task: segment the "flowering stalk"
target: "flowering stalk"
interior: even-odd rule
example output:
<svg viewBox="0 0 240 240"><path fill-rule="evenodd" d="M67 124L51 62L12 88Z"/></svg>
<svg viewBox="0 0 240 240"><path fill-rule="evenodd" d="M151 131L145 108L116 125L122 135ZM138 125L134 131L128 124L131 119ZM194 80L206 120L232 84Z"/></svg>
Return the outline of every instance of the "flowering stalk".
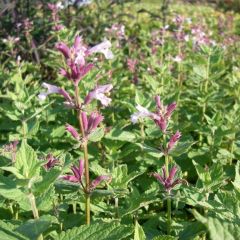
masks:
<svg viewBox="0 0 240 240"><path fill-rule="evenodd" d="M162 132L163 136L163 144L160 148L165 156L165 164L162 169L162 175L155 173L150 174L155 177L164 187L166 191L167 195L167 233L170 234L171 232L171 201L170 194L175 185L185 182L181 179L174 179L177 172L177 168L175 165L169 172L169 155L172 150L175 146L181 137L181 133L178 131L170 137L169 141L167 143L167 138L168 134L167 129L171 116L176 107L176 103L174 102L164 107L159 95L155 97L156 107L156 112L151 112L147 109L139 105L135 108L139 111L131 115L131 122L135 123L142 118L148 118L152 119Z"/></svg>
<svg viewBox="0 0 240 240"><path fill-rule="evenodd" d="M66 125L66 129L82 146L84 155L85 183L85 187L81 179L79 181L85 194L86 204L86 224L90 225L90 193L102 180L107 179L103 176L101 176L90 184L89 173L88 144L88 135L95 130L103 119L102 115L96 112L92 112L88 118L87 114L83 110L84 106L85 106L95 99L99 100L103 106L108 106L112 100L105 95L114 87L110 84L100 86L96 86L85 98L83 103L80 101L78 85L87 73L94 67L94 63L88 63L86 58L91 55L97 53L102 53L106 59L112 59L114 56L110 49L111 43L107 40L105 40L101 43L93 47L89 48L84 44L82 39L80 36L76 36L72 47L68 47L65 43L61 42L57 43L56 48L62 53L66 63L64 67L60 69L60 74L72 82L74 89L74 98L72 98L70 94L62 88L49 84L43 82L43 87L47 88L47 92L41 92L38 96L40 100L44 101L49 94L58 94L65 98L64 106L77 110L77 115L81 136L79 135L77 130L72 126L68 124ZM72 181L76 181L77 177L82 176L83 168L83 161L81 161L81 170L80 172L73 166L74 176L67 176L65 179Z"/></svg>

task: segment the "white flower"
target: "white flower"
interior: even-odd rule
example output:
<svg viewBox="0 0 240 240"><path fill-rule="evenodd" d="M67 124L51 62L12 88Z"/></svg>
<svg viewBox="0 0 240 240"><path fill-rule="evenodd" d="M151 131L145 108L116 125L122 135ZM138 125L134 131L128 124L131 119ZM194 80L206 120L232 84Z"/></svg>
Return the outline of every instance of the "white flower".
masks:
<svg viewBox="0 0 240 240"><path fill-rule="evenodd" d="M84 104L88 104L94 99L96 99L100 101L103 106L108 106L110 104L111 100L111 98L108 98L105 94L109 93L113 87L113 85L111 84L106 84L108 85L97 86L93 91L89 92L85 99Z"/></svg>
<svg viewBox="0 0 240 240"><path fill-rule="evenodd" d="M62 2L57 2L56 6L58 10L59 9L64 9L64 4L63 6Z"/></svg>
<svg viewBox="0 0 240 240"><path fill-rule="evenodd" d="M44 101L49 94L58 93L62 92L60 91L62 90L58 87L54 85L48 84L44 82L42 85L42 87L46 88L47 90L47 92L41 92L38 96L38 98L42 101Z"/></svg>
<svg viewBox="0 0 240 240"><path fill-rule="evenodd" d="M105 39L103 42L95 46L90 49L89 48L89 52L90 54L99 52L104 54L104 55L106 59L113 59L114 57L114 56L111 50L110 51L111 46L111 42Z"/></svg>
<svg viewBox="0 0 240 240"><path fill-rule="evenodd" d="M181 56L177 55L177 56L173 58L173 61L179 63L183 61L183 58Z"/></svg>
<svg viewBox="0 0 240 240"><path fill-rule="evenodd" d="M158 118L157 114L151 112L147 109L138 104L136 107L136 109L139 111L131 115L131 122L135 124L135 122L136 124L139 118L144 118L149 117L155 119L159 119L159 116Z"/></svg>

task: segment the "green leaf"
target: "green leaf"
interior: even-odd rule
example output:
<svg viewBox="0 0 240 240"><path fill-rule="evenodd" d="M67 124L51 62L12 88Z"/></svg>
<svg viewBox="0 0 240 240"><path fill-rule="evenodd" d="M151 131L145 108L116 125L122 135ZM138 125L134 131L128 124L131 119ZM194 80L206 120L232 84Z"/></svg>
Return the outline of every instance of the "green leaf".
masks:
<svg viewBox="0 0 240 240"><path fill-rule="evenodd" d="M134 234L134 240L145 240L146 238L143 228L142 229L141 225L138 225L140 224L136 221L135 225Z"/></svg>
<svg viewBox="0 0 240 240"><path fill-rule="evenodd" d="M162 151L158 149L152 147L142 143L136 143L134 144L141 148L141 151L143 151L150 155L151 156L158 158L162 157L164 155Z"/></svg>
<svg viewBox="0 0 240 240"><path fill-rule="evenodd" d="M24 179L24 176L21 174L20 174L18 169L14 167L10 167L12 166L8 167L1 167L1 169L12 173L13 174L19 179Z"/></svg>
<svg viewBox="0 0 240 240"><path fill-rule="evenodd" d="M8 177L0 176L0 195L7 199L13 200L19 203L20 207L24 209L25 210L30 210L30 206L29 201L26 194L22 191L24 190L18 188L15 181Z"/></svg>
<svg viewBox="0 0 240 240"><path fill-rule="evenodd" d="M89 141L96 142L100 141L104 135L105 134L104 129L105 128L98 128L88 136Z"/></svg>
<svg viewBox="0 0 240 240"><path fill-rule="evenodd" d="M42 182L39 182L35 183L34 188L34 192L40 193L44 193L46 191L53 185L55 181L59 176L61 174L61 170L60 169L52 168L50 171L46 172L45 173L41 181Z"/></svg>
<svg viewBox="0 0 240 240"><path fill-rule="evenodd" d="M37 160L37 155L32 147L29 146L26 142L27 141L22 141L21 147L20 148L16 154L16 159L15 166L19 171L25 178L30 178L38 173L40 169L40 161Z"/></svg>
<svg viewBox="0 0 240 240"><path fill-rule="evenodd" d="M42 216L38 219L31 219L21 225L17 228L15 230L25 236L32 240L37 239L40 235L41 234L50 228L52 223L58 223L57 219L53 216L47 215L43 216Z"/></svg>
<svg viewBox="0 0 240 240"><path fill-rule="evenodd" d="M112 240L116 239L120 240L127 237L132 234L133 230L132 226L121 225L117 223L110 223L108 224L103 223L99 224L93 224L89 226L85 225L68 230L66 232L62 232L57 238L54 239L59 240L74 240L78 239L85 240Z"/></svg>
<svg viewBox="0 0 240 240"><path fill-rule="evenodd" d="M184 153L188 152L192 145L196 143L195 142L189 141L181 142L181 141L177 143L177 144L170 153L170 155L177 157L178 156L182 155Z"/></svg>
<svg viewBox="0 0 240 240"><path fill-rule="evenodd" d="M205 226L201 223L197 222L193 222L189 224L188 223L187 227L185 227L183 231L180 232L179 236L179 240L191 240L193 239L198 235L205 230Z"/></svg>
<svg viewBox="0 0 240 240"><path fill-rule="evenodd" d="M166 235L159 235L161 236L154 237L153 240L177 240L177 238L172 236Z"/></svg>
<svg viewBox="0 0 240 240"><path fill-rule="evenodd" d="M105 135L105 138L108 139L120 141L133 142L134 142L136 138L134 134L133 133L128 131L124 131L118 128L113 128L110 132Z"/></svg>
<svg viewBox="0 0 240 240"><path fill-rule="evenodd" d="M131 181L138 176L142 174L141 172L132 172L129 174L128 175L128 170L127 165L123 164L125 165L120 165L113 169L112 176L112 181L110 185L115 189L116 188L125 189L127 188L130 181Z"/></svg>
<svg viewBox="0 0 240 240"><path fill-rule="evenodd" d="M236 190L237 191L240 193L240 181L239 166L239 161L238 161L235 167L235 177L234 182L231 183L235 186L234 187Z"/></svg>
<svg viewBox="0 0 240 240"><path fill-rule="evenodd" d="M211 182L211 177L209 171L204 169L203 167L193 160L193 163L195 167L199 178L205 187L209 185Z"/></svg>
<svg viewBox="0 0 240 240"><path fill-rule="evenodd" d="M9 223L3 222L5 221L0 220L0 239L3 240L30 240L23 235L15 231L14 228L15 226Z"/></svg>
<svg viewBox="0 0 240 240"><path fill-rule="evenodd" d="M30 137L36 135L39 129L39 127L40 125L38 120L36 119L33 120L33 119L29 121L28 121L26 125L28 126L26 126L27 132L27 136Z"/></svg>
<svg viewBox="0 0 240 240"><path fill-rule="evenodd" d="M240 239L240 232L239 223L236 223L230 222L227 220L222 220L217 218L209 217L204 217L201 215L195 210L193 211L192 211L195 218L200 222L206 226L210 234L210 236L211 240L236 240Z"/></svg>

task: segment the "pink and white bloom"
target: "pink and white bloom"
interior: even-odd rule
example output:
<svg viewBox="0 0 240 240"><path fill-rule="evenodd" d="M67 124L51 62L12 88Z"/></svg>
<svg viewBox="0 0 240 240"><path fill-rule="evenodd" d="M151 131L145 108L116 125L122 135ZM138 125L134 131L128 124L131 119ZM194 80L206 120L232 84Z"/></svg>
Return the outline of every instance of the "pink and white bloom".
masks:
<svg viewBox="0 0 240 240"><path fill-rule="evenodd" d="M131 119L132 123L135 123L133 124L138 123L136 122L140 119L138 118L145 118L147 117L155 119L159 119L159 118L156 114L149 111L149 110L138 104L136 107L136 108L138 111L131 115Z"/></svg>
<svg viewBox="0 0 240 240"><path fill-rule="evenodd" d="M101 85L96 87L90 92L89 92L84 101L85 106L86 105L90 103L93 99L96 99L100 101L103 106L108 106L111 102L112 101L110 97L109 99L106 95L107 94L112 90L113 86L112 84L108 84L106 85Z"/></svg>
<svg viewBox="0 0 240 240"><path fill-rule="evenodd" d="M83 42L81 37L76 35L74 43L72 47L68 47L65 43L61 42L56 44L56 48L63 54L65 58L67 63L68 69L60 69L60 73L65 77L73 81L76 86L77 86L80 80L94 67L93 63L88 63L86 62L86 58L90 55L98 52L103 53L106 59L111 59L114 57L110 49L111 45L110 41L106 40L103 42L91 48L88 48Z"/></svg>

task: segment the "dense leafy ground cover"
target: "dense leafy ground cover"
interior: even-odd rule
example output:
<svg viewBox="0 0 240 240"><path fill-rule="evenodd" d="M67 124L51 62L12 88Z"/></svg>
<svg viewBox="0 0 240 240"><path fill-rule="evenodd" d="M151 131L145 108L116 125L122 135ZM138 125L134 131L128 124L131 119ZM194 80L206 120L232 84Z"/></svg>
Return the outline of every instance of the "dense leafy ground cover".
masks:
<svg viewBox="0 0 240 240"><path fill-rule="evenodd" d="M130 239L139 240L148 239L163 240L178 239L182 240L193 239L230 240L240 239L240 181L239 168L240 144L239 135L240 105L239 38L240 32L239 15L231 12L221 12L205 5L173 4L163 6L159 1L130 2L99 1L77 7L37 1L34 6L27 1L20 1L15 5L11 3L2 6L1 32L0 81L1 86L0 159L0 239L8 240L43 239L92 239L104 240Z"/></svg>

